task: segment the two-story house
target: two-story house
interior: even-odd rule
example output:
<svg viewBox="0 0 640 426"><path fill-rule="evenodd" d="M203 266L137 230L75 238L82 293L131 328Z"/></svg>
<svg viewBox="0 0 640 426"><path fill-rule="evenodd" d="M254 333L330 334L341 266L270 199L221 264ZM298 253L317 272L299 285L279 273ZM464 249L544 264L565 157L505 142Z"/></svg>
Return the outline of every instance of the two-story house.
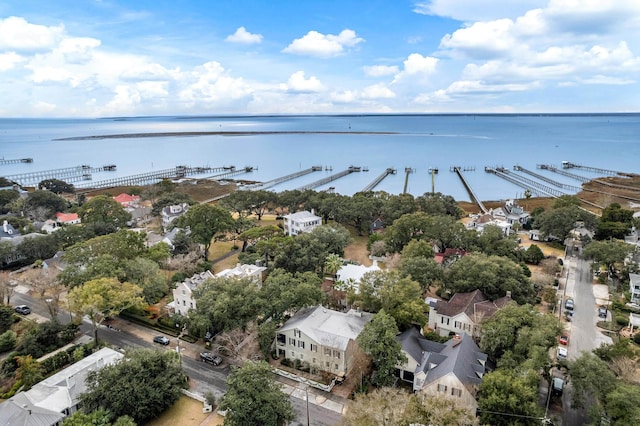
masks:
<svg viewBox="0 0 640 426"><path fill-rule="evenodd" d="M321 225L322 221L321 217L317 216L313 212L306 211L302 211L283 216L283 226L285 235L292 236L298 235L299 233L306 232L310 232L317 227Z"/></svg>
<svg viewBox="0 0 640 426"><path fill-rule="evenodd" d="M476 290L468 293L456 293L449 301L441 300L435 302L430 305L428 326L442 336L464 333L475 337L479 336L481 323L485 320L491 317L500 309L505 306L513 300L509 291L506 296L492 301L488 300L480 290Z"/></svg>
<svg viewBox="0 0 640 426"><path fill-rule="evenodd" d="M629 273L630 282L629 287L630 285L631 301L633 303L640 304L640 274Z"/></svg>
<svg viewBox="0 0 640 426"><path fill-rule="evenodd" d="M134 208L138 206L142 197L135 195L131 195L124 193L122 193L112 198L126 208Z"/></svg>
<svg viewBox="0 0 640 426"><path fill-rule="evenodd" d="M338 375L342 374L346 375L351 369L360 350L356 340L364 328L365 324L371 320L373 314L352 310L346 313L328 309L320 306L301 309L278 330L276 338L276 347L278 356L293 360L297 359L304 362L308 362L311 367L319 370Z"/></svg>
<svg viewBox="0 0 640 426"><path fill-rule="evenodd" d="M247 278L254 282L259 288L262 286L264 275L267 269L266 267L249 264L242 264L238 263L234 268L229 268L215 274L215 277L226 278L236 278L238 279Z"/></svg>
<svg viewBox="0 0 640 426"><path fill-rule="evenodd" d="M164 207L161 211L163 229L167 230L171 223L180 216L184 214L188 210L190 206L186 202L181 204L173 205Z"/></svg>
<svg viewBox="0 0 640 426"><path fill-rule="evenodd" d="M177 285L173 292L173 297L174 299L170 307L173 307L174 311L188 318L188 310L196 308L196 301L193 296L193 291L204 282L215 277L209 270L200 273L195 274L191 277L186 279Z"/></svg>
<svg viewBox="0 0 640 426"><path fill-rule="evenodd" d="M408 358L405 364L396 366L396 374L401 380L411 383L415 392L422 392L434 396L443 396L454 399L461 405L473 412L477 409L476 394L486 370L487 355L481 352L471 337L466 334L456 335L444 344L427 340L420 333L416 328L411 328L396 337L401 345L403 354Z"/></svg>

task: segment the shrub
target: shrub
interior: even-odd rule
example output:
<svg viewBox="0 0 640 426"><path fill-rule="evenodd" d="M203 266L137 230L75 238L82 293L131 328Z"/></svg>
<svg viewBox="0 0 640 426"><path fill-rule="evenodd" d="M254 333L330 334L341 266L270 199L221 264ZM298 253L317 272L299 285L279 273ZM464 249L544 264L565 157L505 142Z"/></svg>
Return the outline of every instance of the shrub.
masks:
<svg viewBox="0 0 640 426"><path fill-rule="evenodd" d="M633 340L635 343L640 345L640 333L636 333L633 337Z"/></svg>
<svg viewBox="0 0 640 426"><path fill-rule="evenodd" d="M615 318L617 324L622 326L626 326L629 322L629 318L625 316L619 315L618 314Z"/></svg>
<svg viewBox="0 0 640 426"><path fill-rule="evenodd" d="M16 345L17 339L16 333L12 330L8 330L0 335L0 353L8 351L14 349Z"/></svg>

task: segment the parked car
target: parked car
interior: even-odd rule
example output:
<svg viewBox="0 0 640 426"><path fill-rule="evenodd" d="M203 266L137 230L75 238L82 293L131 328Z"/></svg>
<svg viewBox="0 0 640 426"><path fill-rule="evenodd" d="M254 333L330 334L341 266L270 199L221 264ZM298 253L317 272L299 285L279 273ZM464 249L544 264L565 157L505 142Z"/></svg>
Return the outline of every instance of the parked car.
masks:
<svg viewBox="0 0 640 426"><path fill-rule="evenodd" d="M15 307L15 312L16 312L23 315L27 315L31 313L31 310L29 306L25 305L19 305Z"/></svg>
<svg viewBox="0 0 640 426"><path fill-rule="evenodd" d="M561 396L563 392L564 382L563 378L558 377L554 377L552 380L552 394L557 396Z"/></svg>
<svg viewBox="0 0 640 426"><path fill-rule="evenodd" d="M573 299L567 299L565 303L565 309L570 310L570 311L574 310L574 303Z"/></svg>
<svg viewBox="0 0 640 426"><path fill-rule="evenodd" d="M569 340L569 336L566 334L562 334L558 339L559 343L563 345L568 345Z"/></svg>
<svg viewBox="0 0 640 426"><path fill-rule="evenodd" d="M170 341L169 338L168 338L164 336L156 336L153 338L153 342L161 344L167 346L165 345L169 345Z"/></svg>
<svg viewBox="0 0 640 426"><path fill-rule="evenodd" d="M601 319L602 318L606 319L607 317L608 310L607 309L605 306L600 306L598 309L598 315Z"/></svg>
<svg viewBox="0 0 640 426"><path fill-rule="evenodd" d="M568 356L568 352L567 348L562 346L558 346L556 352L556 358L560 361L567 360Z"/></svg>
<svg viewBox="0 0 640 426"><path fill-rule="evenodd" d="M203 352L199 354L202 361L210 363L216 366L220 365L222 363L222 359L219 355L210 353L211 352Z"/></svg>

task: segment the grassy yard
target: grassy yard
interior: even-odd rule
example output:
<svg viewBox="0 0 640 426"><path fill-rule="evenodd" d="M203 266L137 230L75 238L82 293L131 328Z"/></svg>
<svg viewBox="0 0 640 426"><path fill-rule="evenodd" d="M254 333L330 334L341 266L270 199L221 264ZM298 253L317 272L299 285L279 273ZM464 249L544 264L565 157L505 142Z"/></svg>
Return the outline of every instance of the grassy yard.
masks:
<svg viewBox="0 0 640 426"><path fill-rule="evenodd" d="M176 403L158 418L147 423L147 426L171 426L175 425L186 426L211 426L223 424L223 418L215 413L202 413L203 404L200 402L186 396L182 396Z"/></svg>

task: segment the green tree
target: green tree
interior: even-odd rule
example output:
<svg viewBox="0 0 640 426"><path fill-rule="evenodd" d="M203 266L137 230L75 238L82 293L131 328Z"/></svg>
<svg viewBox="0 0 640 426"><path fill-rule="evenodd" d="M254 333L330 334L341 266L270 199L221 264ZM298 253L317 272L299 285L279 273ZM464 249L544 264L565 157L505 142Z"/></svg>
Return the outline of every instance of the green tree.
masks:
<svg viewBox="0 0 640 426"><path fill-rule="evenodd" d="M581 209L573 204L565 207L556 208L550 211L544 212L536 216L534 225L539 229L544 236L554 237L563 241L568 237L570 233L576 226L576 222L583 222L586 229L595 230L597 225L597 218L591 213Z"/></svg>
<svg viewBox="0 0 640 426"><path fill-rule="evenodd" d="M416 257L433 259L435 252L432 245L428 241L422 240L412 240L404 247L401 253L403 259Z"/></svg>
<svg viewBox="0 0 640 426"><path fill-rule="evenodd" d="M268 226L259 226L250 228L242 232L238 237L239 240L243 242L242 251L243 252L246 250L247 246L256 244L259 241L268 239L282 234L282 229L275 225L270 225Z"/></svg>
<svg viewBox="0 0 640 426"><path fill-rule="evenodd" d="M544 254L542 250L536 244L532 244L526 249L525 256L525 261L531 264L538 265L544 258Z"/></svg>
<svg viewBox="0 0 640 426"><path fill-rule="evenodd" d="M295 311L305 307L318 305L323 301L324 295L321 289L321 284L322 280L315 274L310 272L292 274L282 269L274 269L266 279L261 288L259 294L260 299L266 301L264 308L266 318L272 318L277 321L283 320L286 312Z"/></svg>
<svg viewBox="0 0 640 426"><path fill-rule="evenodd" d="M593 260L596 265L593 266L601 265L606 267L610 275L614 276L618 275L618 270L624 266L625 259L634 251L634 247L621 241L592 241L583 249L583 256L587 259Z"/></svg>
<svg viewBox="0 0 640 426"><path fill-rule="evenodd" d="M481 250L484 254L502 256L516 260L517 256L518 243L515 238L515 233L510 236L506 236L500 227L496 225L486 225L478 238L478 242Z"/></svg>
<svg viewBox="0 0 640 426"><path fill-rule="evenodd" d="M399 331L394 318L381 310L367 323L357 339L358 344L363 351L372 358L376 371L372 379L372 383L377 386L390 386L395 381L394 374L396 365L408 362L406 356L402 353L401 346L396 337Z"/></svg>
<svg viewBox="0 0 640 426"><path fill-rule="evenodd" d="M86 414L84 411L77 411L63 421L62 426L89 426L87 425L96 426L136 426L135 420L128 416L124 416L117 418L114 422L110 421L112 417L111 413L102 408L96 410Z"/></svg>
<svg viewBox="0 0 640 426"><path fill-rule="evenodd" d="M116 316L126 309L142 305L143 302L141 297L142 289L135 285L127 282L121 283L117 280L113 278L100 278L94 280L88 281L81 285L70 290L67 297L70 310L75 313L81 316L87 316L92 322L95 346L98 346L98 326L108 317Z"/></svg>
<svg viewBox="0 0 640 426"><path fill-rule="evenodd" d="M423 239L426 232L430 224L430 217L421 212L403 215L396 220L385 230L385 240L389 248L399 253L412 239Z"/></svg>
<svg viewBox="0 0 640 426"><path fill-rule="evenodd" d="M8 330L14 322L14 310L11 306L2 304L2 300L0 300L0 334L1 334ZM5 278L0 276L0 280L5 280L3 279L9 280L8 276ZM3 271L2 274L4 275L7 273ZM4 285L8 286L8 281Z"/></svg>
<svg viewBox="0 0 640 426"><path fill-rule="evenodd" d="M447 215L451 216L455 219L460 219L464 214L464 210L459 207L456 201L452 196L443 194L439 192L434 193L428 192L418 197L417 196L416 201L421 211L429 215L438 215L442 216Z"/></svg>
<svg viewBox="0 0 640 426"><path fill-rule="evenodd" d="M381 309L394 318L396 324L399 329L404 330L416 324L424 326L426 322L425 312L427 309L422 296L422 289L418 283L408 278L402 276L396 271L388 272L374 271L373 274L380 274L384 276L384 281L379 293Z"/></svg>
<svg viewBox="0 0 640 426"><path fill-rule="evenodd" d="M335 277L336 273L342 268L344 262L342 258L338 254L332 253L326 257L324 265L324 271L331 276Z"/></svg>
<svg viewBox="0 0 640 426"><path fill-rule="evenodd" d="M233 224L233 219L229 211L217 206L206 204L200 204L190 208L187 212L176 220L176 226L180 228L189 228L191 232L190 235L194 241L204 246L204 256L205 260L209 260L209 250L212 240L216 235L230 230Z"/></svg>
<svg viewBox="0 0 640 426"><path fill-rule="evenodd" d="M174 192L168 192L161 195L152 205L152 215L156 216L160 215L163 208L174 205L180 205L184 203L191 205L197 204L190 195L184 193Z"/></svg>
<svg viewBox="0 0 640 426"><path fill-rule="evenodd" d="M67 208L67 201L63 198L50 191L42 190L37 190L29 193L25 201L24 208L26 215L35 219L43 221L52 217L57 212L64 212Z"/></svg>
<svg viewBox="0 0 640 426"><path fill-rule="evenodd" d="M129 416L137 423L143 423L158 416L177 401L181 394L181 388L186 384L186 377L183 373L177 353L170 351L162 351L147 349L128 350L125 358L119 362L91 372L86 379L87 391L81 395L80 400L84 407L91 410L102 408L110 412L116 417Z"/></svg>
<svg viewBox="0 0 640 426"><path fill-rule="evenodd" d="M640 386L618 382L613 390L606 395L605 410L607 415L613 420L612 425L617 426L623 426L636 424L640 424Z"/></svg>
<svg viewBox="0 0 640 426"><path fill-rule="evenodd" d="M482 424L488 424L497 426L540 425L541 410L537 403L539 376L535 370L518 371L511 369L498 369L483 376L478 395L478 405L480 413L480 420Z"/></svg>
<svg viewBox="0 0 640 426"><path fill-rule="evenodd" d="M19 192L12 189L8 190L0 190L0 214L4 214L8 213L11 209L11 204L16 201L19 197Z"/></svg>
<svg viewBox="0 0 640 426"><path fill-rule="evenodd" d="M24 390L28 390L35 384L42 380L44 371L40 363L33 359L31 355L27 355L23 356L19 356L15 357L18 367L16 371L16 379L21 382Z"/></svg>
<svg viewBox="0 0 640 426"><path fill-rule="evenodd" d="M111 197L104 195L100 195L92 198L81 206L78 212L79 217L84 225L90 227L95 231L97 235L105 235L116 231L127 226L127 222L131 220L131 214L125 210L121 204L116 201Z"/></svg>
<svg viewBox="0 0 640 426"><path fill-rule="evenodd" d="M169 292L168 280L160 269L157 263L145 258L138 257L134 259L125 261L123 265L123 269L125 274L125 280L142 288L142 294L146 303L151 304L156 303Z"/></svg>
<svg viewBox="0 0 640 426"><path fill-rule="evenodd" d="M73 194L75 191L74 185L58 179L47 179L42 181L38 184L38 188L43 190L47 190L52 192L56 194L60 194L65 193Z"/></svg>
<svg viewBox="0 0 640 426"><path fill-rule="evenodd" d="M228 390L222 400L219 408L227 411L223 425L234 426L257 425L270 426L284 426L294 418L292 406L288 398L281 390L279 385L275 382L269 365L265 362L253 362L249 361L239 368L235 368L227 379Z"/></svg>
<svg viewBox="0 0 640 426"><path fill-rule="evenodd" d="M616 388L616 377L606 363L591 353L583 352L578 358L569 364L569 373L573 389L572 396L572 404L577 407L582 407L588 397L594 397L603 403L608 395Z"/></svg>

